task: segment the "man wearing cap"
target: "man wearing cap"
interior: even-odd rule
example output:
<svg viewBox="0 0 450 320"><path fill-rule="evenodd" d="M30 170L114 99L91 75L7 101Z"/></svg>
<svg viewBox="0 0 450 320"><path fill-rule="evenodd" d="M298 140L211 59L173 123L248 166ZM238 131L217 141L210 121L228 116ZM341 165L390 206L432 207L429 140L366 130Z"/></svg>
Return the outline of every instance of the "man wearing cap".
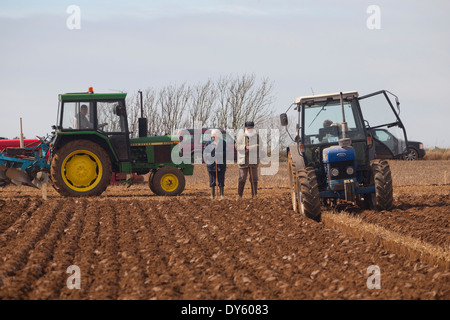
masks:
<svg viewBox="0 0 450 320"><path fill-rule="evenodd" d="M244 133L238 136L236 143L236 147L238 155L239 174L238 195L241 199L242 197L247 178L248 175L251 186L252 197L256 197L257 193L258 179L259 151L259 136L254 128L254 122L248 120L245 124L245 129Z"/></svg>

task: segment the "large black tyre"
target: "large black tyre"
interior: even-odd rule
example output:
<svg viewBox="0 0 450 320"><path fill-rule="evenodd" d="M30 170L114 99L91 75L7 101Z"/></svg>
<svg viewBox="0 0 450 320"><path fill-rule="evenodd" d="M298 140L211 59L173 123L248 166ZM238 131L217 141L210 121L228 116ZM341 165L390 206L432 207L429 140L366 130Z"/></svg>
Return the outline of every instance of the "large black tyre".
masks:
<svg viewBox="0 0 450 320"><path fill-rule="evenodd" d="M53 154L51 168L51 179L55 190L63 196L80 197L98 196L102 194L110 184L112 173L112 169L110 157L104 149L96 143L86 140L76 140L68 143Z"/></svg>
<svg viewBox="0 0 450 320"><path fill-rule="evenodd" d="M374 209L378 211L387 210L391 210L393 207L393 185L392 181L391 172L388 162L384 160L373 160L370 165L371 169L371 181L375 186L375 193L369 197L370 201L370 206Z"/></svg>
<svg viewBox="0 0 450 320"><path fill-rule="evenodd" d="M156 193L154 189L153 180L154 175L155 171L151 171L149 176L149 180L148 181L149 187L153 193Z"/></svg>
<svg viewBox="0 0 450 320"><path fill-rule="evenodd" d="M179 195L184 191L185 185L185 179L184 175L181 170L171 166L167 166L157 170L153 175L153 178L150 183L151 183L151 189L156 195L163 196L175 196Z"/></svg>
<svg viewBox="0 0 450 320"><path fill-rule="evenodd" d="M297 175L296 182L297 180L298 200L298 211L303 215L313 220L317 221L321 221L321 217L320 198L316 175L314 168L310 167L306 167L297 171Z"/></svg>

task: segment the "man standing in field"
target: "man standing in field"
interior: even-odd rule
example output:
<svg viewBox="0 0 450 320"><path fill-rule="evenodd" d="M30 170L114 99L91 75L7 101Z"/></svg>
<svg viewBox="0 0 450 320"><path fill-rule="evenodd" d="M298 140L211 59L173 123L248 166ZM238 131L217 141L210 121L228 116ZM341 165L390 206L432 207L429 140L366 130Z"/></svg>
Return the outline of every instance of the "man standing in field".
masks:
<svg viewBox="0 0 450 320"><path fill-rule="evenodd" d="M259 137L254 128L254 122L248 120L245 124L245 129L244 133L238 136L236 143L237 154L237 159L239 167L239 172L238 195L240 199L242 197L248 175L250 181L252 193L252 198L257 196L258 176L259 154Z"/></svg>

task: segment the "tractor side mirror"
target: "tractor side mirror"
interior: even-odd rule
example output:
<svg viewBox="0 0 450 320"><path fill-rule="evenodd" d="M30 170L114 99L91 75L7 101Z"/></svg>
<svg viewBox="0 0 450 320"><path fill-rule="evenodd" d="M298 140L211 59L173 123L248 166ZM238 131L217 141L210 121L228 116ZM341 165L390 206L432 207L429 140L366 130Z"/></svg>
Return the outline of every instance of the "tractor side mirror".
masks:
<svg viewBox="0 0 450 320"><path fill-rule="evenodd" d="M280 115L280 119L282 127L283 126L287 126L288 124L288 118L286 113L284 113Z"/></svg>

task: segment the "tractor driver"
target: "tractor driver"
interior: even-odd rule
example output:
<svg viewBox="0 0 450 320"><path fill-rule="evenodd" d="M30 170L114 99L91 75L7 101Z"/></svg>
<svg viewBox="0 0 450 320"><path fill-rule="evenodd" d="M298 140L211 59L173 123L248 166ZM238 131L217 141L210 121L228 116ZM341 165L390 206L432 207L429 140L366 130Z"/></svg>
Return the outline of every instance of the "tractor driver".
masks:
<svg viewBox="0 0 450 320"><path fill-rule="evenodd" d="M74 118L73 123L73 128L76 129L91 129L93 128L93 124L91 123L87 117L88 109L87 105L83 105L80 107L80 111L78 115Z"/></svg>
<svg viewBox="0 0 450 320"><path fill-rule="evenodd" d="M81 105L79 114L73 120L73 128L76 129L93 129L93 125L86 116L88 112L88 108L87 105ZM109 124L103 123L98 125L99 128L102 128Z"/></svg>
<svg viewBox="0 0 450 320"><path fill-rule="evenodd" d="M333 123L331 120L325 120L323 123L323 128L327 128L331 126Z"/></svg>

